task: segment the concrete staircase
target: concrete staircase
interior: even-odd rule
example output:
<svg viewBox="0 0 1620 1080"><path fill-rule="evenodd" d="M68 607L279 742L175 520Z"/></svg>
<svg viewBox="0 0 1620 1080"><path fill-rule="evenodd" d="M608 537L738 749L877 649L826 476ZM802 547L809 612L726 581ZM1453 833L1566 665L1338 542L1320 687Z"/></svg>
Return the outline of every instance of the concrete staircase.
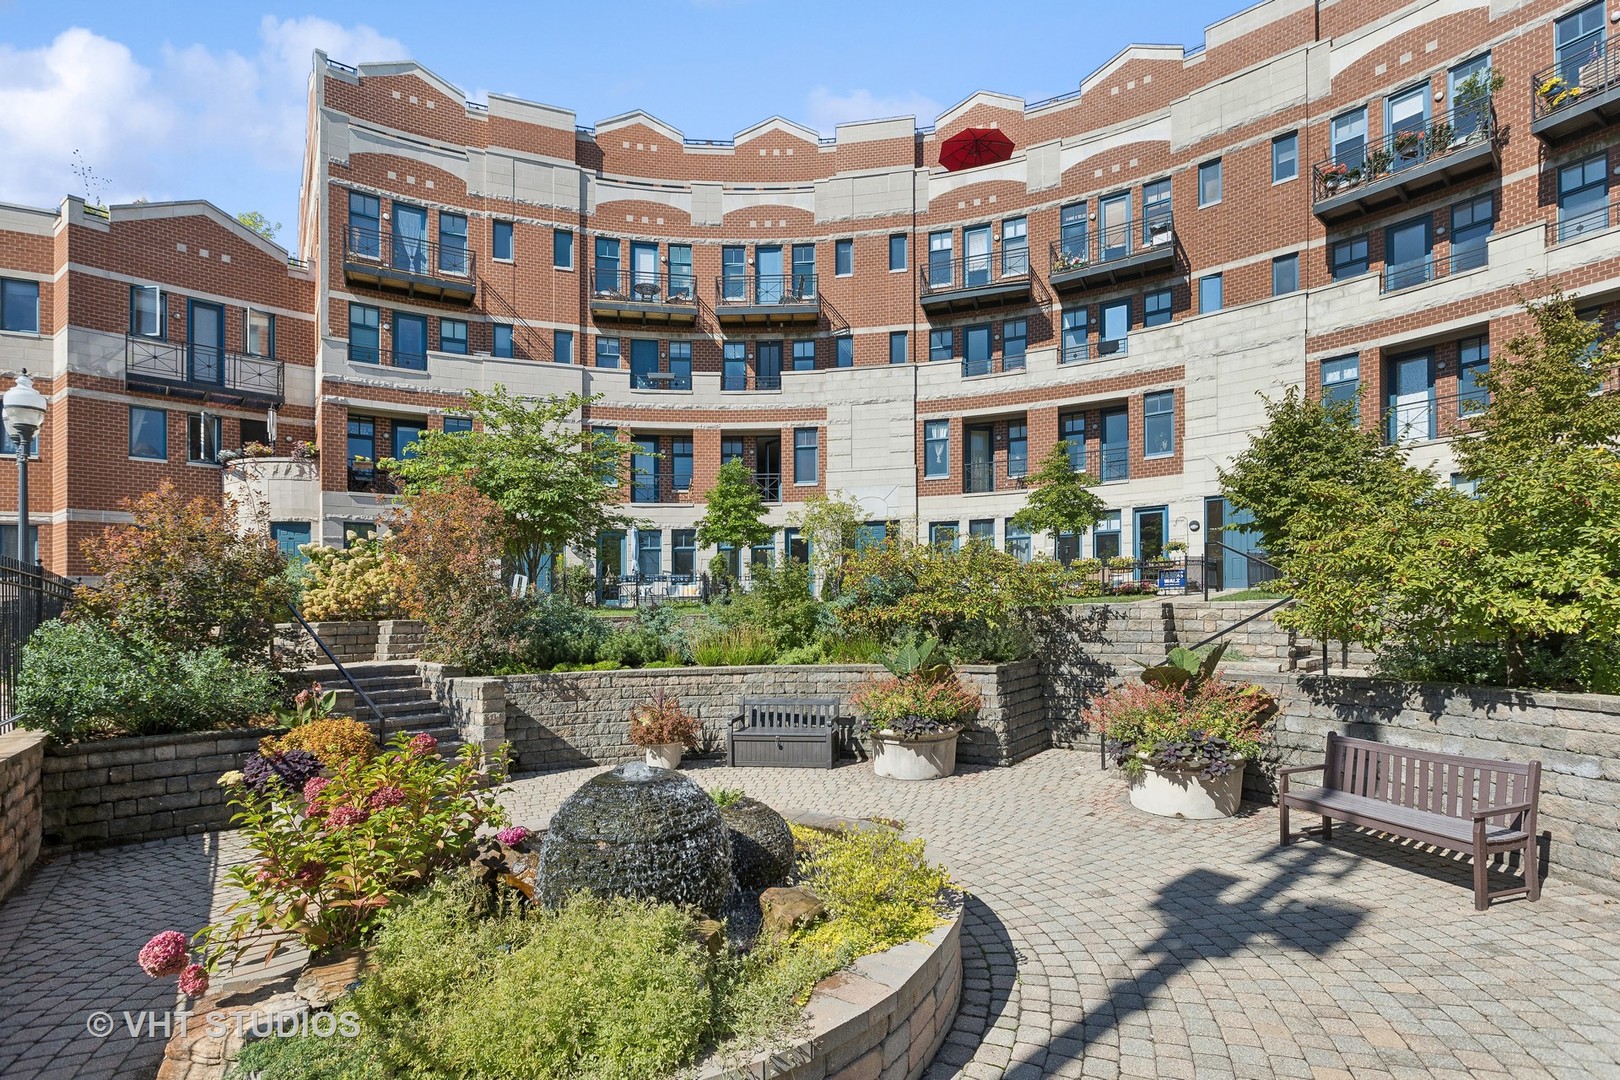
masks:
<svg viewBox="0 0 1620 1080"><path fill-rule="evenodd" d="M345 668L375 704L384 717L380 742L386 743L402 732L414 734L424 732L438 738L441 756L453 759L462 744L453 719L432 696L419 674L415 661L381 661L345 664ZM307 668L304 674L313 682L320 682L325 689L338 691L337 709L366 723L375 730L375 718L334 667Z"/></svg>

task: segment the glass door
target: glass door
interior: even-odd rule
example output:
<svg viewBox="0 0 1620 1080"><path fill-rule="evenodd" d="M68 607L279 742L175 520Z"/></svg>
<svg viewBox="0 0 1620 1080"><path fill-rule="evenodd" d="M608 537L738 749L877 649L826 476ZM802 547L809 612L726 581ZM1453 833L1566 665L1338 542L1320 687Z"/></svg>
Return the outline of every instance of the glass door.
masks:
<svg viewBox="0 0 1620 1080"><path fill-rule="evenodd" d="M1139 508L1134 511L1134 527L1135 557L1139 564L1163 557L1168 528L1168 508L1162 507Z"/></svg>
<svg viewBox="0 0 1620 1080"><path fill-rule="evenodd" d="M651 303L659 299L659 280L658 245L654 243L632 242L630 246L631 274L631 295L633 299Z"/></svg>
<svg viewBox="0 0 1620 1080"><path fill-rule="evenodd" d="M1342 165L1352 171L1359 170L1366 160L1367 117L1365 108L1360 108L1335 118L1332 123L1332 160L1337 165Z"/></svg>
<svg viewBox="0 0 1620 1080"><path fill-rule="evenodd" d="M618 601L618 583L624 572L625 560L626 533L621 530L606 530L598 534L596 560L598 595L601 603L617 605Z"/></svg>
<svg viewBox="0 0 1620 1080"><path fill-rule="evenodd" d="M1605 40L1603 36L1604 18L1604 5L1600 0L1558 20L1555 24L1555 54L1560 76L1570 87L1581 86L1580 70L1588 63L1604 56Z"/></svg>
<svg viewBox="0 0 1620 1080"><path fill-rule="evenodd" d="M395 202L394 207L392 246L392 267L418 274L425 272L427 265L427 213L425 209Z"/></svg>
<svg viewBox="0 0 1620 1080"><path fill-rule="evenodd" d="M1386 120L1391 141L1389 149L1393 155L1392 168L1396 170L1420 163L1428 156L1425 137L1430 116L1431 101L1429 91L1429 84L1426 82L1390 98Z"/></svg>
<svg viewBox="0 0 1620 1080"><path fill-rule="evenodd" d="M755 388L759 390L781 390L782 355L783 347L781 341L758 341L756 361Z"/></svg>
<svg viewBox="0 0 1620 1080"><path fill-rule="evenodd" d="M658 501L657 466L657 439L652 437L641 437L632 440L631 467L632 471L631 502L653 503Z"/></svg>
<svg viewBox="0 0 1620 1080"><path fill-rule="evenodd" d="M992 429L987 426L974 426L967 428L965 435L965 475L967 492L986 492L994 490Z"/></svg>
<svg viewBox="0 0 1620 1080"><path fill-rule="evenodd" d="M762 437L756 440L755 479L765 502L781 502L781 461L779 436Z"/></svg>
<svg viewBox="0 0 1620 1080"><path fill-rule="evenodd" d="M659 343L654 339L631 339L630 371L632 388L641 389L656 388L665 384L656 382L651 376L659 370Z"/></svg>
<svg viewBox="0 0 1620 1080"><path fill-rule="evenodd" d="M1397 442L1431 439L1436 437L1433 360L1432 355L1425 353L1394 360L1391 366L1390 421L1390 441Z"/></svg>
<svg viewBox="0 0 1620 1080"><path fill-rule="evenodd" d="M1121 193L1101 200L1100 207L1101 211L1099 240L1100 246L1100 259L1105 260L1121 257L1128 253L1131 239L1131 214L1129 193Z"/></svg>
<svg viewBox="0 0 1620 1080"><path fill-rule="evenodd" d="M784 268L782 247L778 246L761 246L756 248L756 302L760 304L780 303L784 295Z"/></svg>
<svg viewBox="0 0 1620 1080"><path fill-rule="evenodd" d="M427 430L426 425L419 423L412 423L395 420L392 426L392 455L397 461L416 456L416 444Z"/></svg>
<svg viewBox="0 0 1620 1080"><path fill-rule="evenodd" d="M1431 220L1426 216L1414 220L1391 226L1386 235L1386 289L1398 289L1428 281L1431 276Z"/></svg>
<svg viewBox="0 0 1620 1080"><path fill-rule="evenodd" d="M1070 264L1082 264L1088 261L1088 225L1086 203L1064 205L1060 212L1060 252L1065 268Z"/></svg>
<svg viewBox="0 0 1620 1080"><path fill-rule="evenodd" d="M964 284L969 287L987 285L991 279L991 229L989 225L984 225L963 229L964 257Z"/></svg>
<svg viewBox="0 0 1620 1080"><path fill-rule="evenodd" d="M1491 58L1489 53L1485 53L1451 69L1448 75L1448 100L1452 113L1451 122L1453 126L1452 145L1461 145L1482 129L1490 108L1490 88ZM1435 147L1430 152L1444 148Z"/></svg>
<svg viewBox="0 0 1620 1080"><path fill-rule="evenodd" d="M1104 482L1129 479L1129 429L1128 414L1125 409L1114 409L1102 413L1100 479Z"/></svg>
<svg viewBox="0 0 1620 1080"><path fill-rule="evenodd" d="M188 302L188 382L224 385L224 318L222 305L193 300Z"/></svg>

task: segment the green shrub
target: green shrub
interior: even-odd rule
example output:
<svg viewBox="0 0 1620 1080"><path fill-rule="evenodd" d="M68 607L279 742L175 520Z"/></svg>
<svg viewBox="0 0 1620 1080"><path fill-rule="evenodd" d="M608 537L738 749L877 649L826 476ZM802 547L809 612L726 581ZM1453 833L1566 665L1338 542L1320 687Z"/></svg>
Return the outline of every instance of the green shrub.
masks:
<svg viewBox="0 0 1620 1080"><path fill-rule="evenodd" d="M784 650L776 656L774 663L781 665L809 665L820 664L826 661L825 649L822 641L818 640L808 644Z"/></svg>
<svg viewBox="0 0 1620 1080"><path fill-rule="evenodd" d="M727 629L711 630L694 640L692 650L694 662L701 666L752 666L769 664L776 655L778 647L775 635L768 630L754 625L744 624Z"/></svg>
<svg viewBox="0 0 1620 1080"><path fill-rule="evenodd" d="M557 571L554 594L576 606L584 606L595 600L596 576L591 567L578 563L566 563Z"/></svg>
<svg viewBox="0 0 1620 1080"><path fill-rule="evenodd" d="M53 621L40 626L24 647L16 694L23 726L46 732L59 742L118 735L140 735L246 726L270 712L276 700L274 676L263 667L234 661L219 647L174 653L145 635L120 635L98 619L72 622Z"/></svg>
<svg viewBox="0 0 1620 1080"><path fill-rule="evenodd" d="M862 953L884 949L924 936L939 923L940 894L950 883L943 868L926 862L923 840L904 840L892 829L878 827L824 832L793 826L796 841L808 849L801 859L802 882L824 902L831 917L828 925L836 935L856 943Z"/></svg>
<svg viewBox="0 0 1620 1080"><path fill-rule="evenodd" d="M519 632L522 639L523 660L531 670L553 668L560 664L589 664L599 659L599 651L614 633L613 629L587 610L552 595L539 601L524 615Z"/></svg>

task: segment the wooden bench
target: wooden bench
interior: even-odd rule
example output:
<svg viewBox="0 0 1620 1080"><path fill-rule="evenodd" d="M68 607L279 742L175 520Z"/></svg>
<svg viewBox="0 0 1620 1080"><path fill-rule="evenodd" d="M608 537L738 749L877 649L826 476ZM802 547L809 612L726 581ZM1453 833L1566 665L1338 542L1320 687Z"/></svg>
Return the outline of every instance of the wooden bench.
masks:
<svg viewBox="0 0 1620 1080"><path fill-rule="evenodd" d="M1279 808L1281 843L1290 844L1289 811L1293 809L1322 814L1321 838L1330 839L1333 819L1367 827L1456 851L1472 851L1476 910L1485 910L1493 898L1525 892L1532 902L1540 897L1536 824L1541 762L1520 763L1421 751L1328 733L1325 762L1279 770ZM1523 851L1524 886L1488 892L1487 863L1492 854L1517 849ZM1290 776L1320 769L1324 773L1322 786L1290 789Z"/></svg>
<svg viewBox="0 0 1620 1080"><path fill-rule="evenodd" d="M727 766L755 766L833 768L835 753L835 739L838 727L840 702L837 698L758 697L742 699L742 713L730 722L727 741Z"/></svg>

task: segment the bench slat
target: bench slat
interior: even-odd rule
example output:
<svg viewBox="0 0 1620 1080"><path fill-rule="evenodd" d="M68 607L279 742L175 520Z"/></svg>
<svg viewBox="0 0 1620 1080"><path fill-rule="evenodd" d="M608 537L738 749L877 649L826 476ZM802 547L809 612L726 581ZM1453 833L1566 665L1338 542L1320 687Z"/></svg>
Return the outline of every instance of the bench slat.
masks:
<svg viewBox="0 0 1620 1080"><path fill-rule="evenodd" d="M1402 833L1415 832L1424 834L1423 838L1439 837L1441 843L1459 845L1462 850L1471 849L1473 840L1471 823L1460 818L1403 807L1374 798L1320 787L1289 790L1286 797L1291 807L1324 814L1342 820L1366 819L1362 823L1374 828L1387 825L1387 831ZM1487 824L1487 843L1492 845L1524 843L1525 834L1523 830Z"/></svg>

